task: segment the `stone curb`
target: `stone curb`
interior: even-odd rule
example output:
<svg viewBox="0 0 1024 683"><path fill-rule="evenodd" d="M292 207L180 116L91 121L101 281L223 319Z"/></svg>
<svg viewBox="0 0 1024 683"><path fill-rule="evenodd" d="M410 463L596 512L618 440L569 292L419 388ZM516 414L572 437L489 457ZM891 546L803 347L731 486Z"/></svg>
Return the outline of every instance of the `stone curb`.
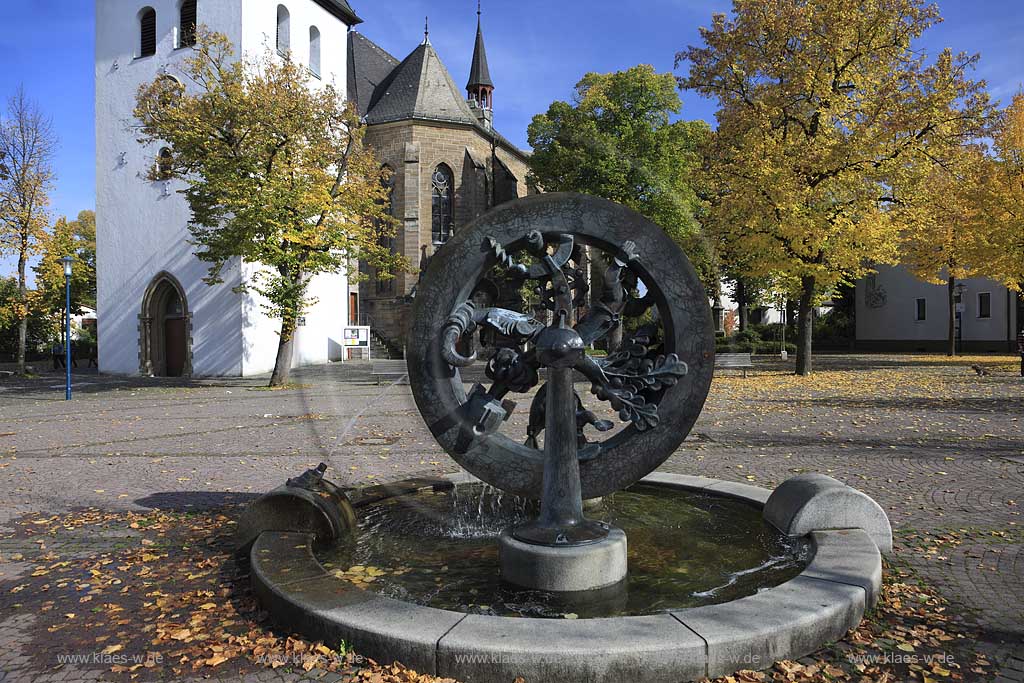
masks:
<svg viewBox="0 0 1024 683"><path fill-rule="evenodd" d="M532 619L469 615L406 603L354 588L333 576L314 559L310 534L264 532L251 551L253 587L262 604L281 625L331 644L343 639L365 655L384 662L398 661L423 673L453 677L465 683L506 683L519 675L529 680L666 683L732 673L736 670L766 668L776 660L799 658L842 636L861 621L866 608L876 601L881 581L881 556L868 535L859 529L811 533L814 557L803 573L786 583L736 601L656 615L577 620ZM732 497L762 508L770 492L750 485L658 472L643 479L645 483ZM457 474L450 478L460 484L474 479Z"/></svg>

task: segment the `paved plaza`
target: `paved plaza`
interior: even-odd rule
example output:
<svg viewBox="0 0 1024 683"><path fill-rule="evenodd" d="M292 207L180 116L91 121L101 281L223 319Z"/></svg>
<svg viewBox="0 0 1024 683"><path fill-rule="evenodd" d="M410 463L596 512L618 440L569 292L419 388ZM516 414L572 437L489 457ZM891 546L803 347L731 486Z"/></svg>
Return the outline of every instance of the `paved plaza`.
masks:
<svg viewBox="0 0 1024 683"><path fill-rule="evenodd" d="M13 589L34 573L42 543L13 531L19 520L92 508L108 512L161 509L185 512L241 504L321 461L329 463L333 480L356 486L406 477L459 471L457 466L436 446L419 417L407 385L375 384L366 364L353 363L295 372L295 389L265 391L265 379L160 380L77 374L75 400L65 403L59 374L30 380L0 380L0 681L122 679L101 665L77 666L57 663L64 632L34 628L37 616ZM959 618L977 626L980 651L987 653L1000 672L997 681L1024 681L1024 383L1015 356L950 359L940 356L820 356L811 378L796 378L780 361L765 362L747 376L719 373L704 411L686 444L661 469L770 487L801 472L824 472L868 493L885 508L895 529L895 564L909 567L947 599ZM57 539L69 556L89 555L124 539L102 535L69 535ZM251 676L274 680L302 674L267 669ZM510 428L525 429L526 402L521 402ZM988 376L973 371L972 363L989 370Z"/></svg>

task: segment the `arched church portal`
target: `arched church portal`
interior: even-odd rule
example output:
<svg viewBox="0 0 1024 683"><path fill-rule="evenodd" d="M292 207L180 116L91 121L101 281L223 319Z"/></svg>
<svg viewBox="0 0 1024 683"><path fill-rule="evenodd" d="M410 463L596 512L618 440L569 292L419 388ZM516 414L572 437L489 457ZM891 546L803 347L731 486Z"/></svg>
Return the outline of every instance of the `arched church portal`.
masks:
<svg viewBox="0 0 1024 683"><path fill-rule="evenodd" d="M162 376L173 377L190 376L192 372L191 343L191 316L183 287L172 275L163 271L153 279L143 298L140 320L140 373L146 376Z"/></svg>

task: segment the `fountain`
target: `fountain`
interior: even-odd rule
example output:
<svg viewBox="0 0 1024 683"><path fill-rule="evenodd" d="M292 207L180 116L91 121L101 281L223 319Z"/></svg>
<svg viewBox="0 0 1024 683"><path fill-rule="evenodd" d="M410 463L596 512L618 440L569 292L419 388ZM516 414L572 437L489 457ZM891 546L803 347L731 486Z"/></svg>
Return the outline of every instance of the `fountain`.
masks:
<svg viewBox="0 0 1024 683"><path fill-rule="evenodd" d="M412 393L429 430L466 474L443 479L415 479L358 490L342 490L325 480L323 465L258 500L240 522L239 545L250 554L255 591L278 623L328 642L344 639L366 655L461 680L680 681L770 666L777 659L801 657L856 625L876 598L881 578L880 552L891 550L891 529L882 509L867 496L824 475L800 475L771 492L750 485L654 472L682 443L695 423L711 386L715 335L707 297L689 261L661 229L623 206L591 197L548 193L504 204L463 229L431 261L417 286L407 358ZM623 339L610 354L596 357L590 350L620 332ZM600 295L588 299L589 272L601 274ZM512 395L532 399L524 425ZM586 381L591 396L577 394L576 383ZM489 356L474 369L479 349Z"/></svg>

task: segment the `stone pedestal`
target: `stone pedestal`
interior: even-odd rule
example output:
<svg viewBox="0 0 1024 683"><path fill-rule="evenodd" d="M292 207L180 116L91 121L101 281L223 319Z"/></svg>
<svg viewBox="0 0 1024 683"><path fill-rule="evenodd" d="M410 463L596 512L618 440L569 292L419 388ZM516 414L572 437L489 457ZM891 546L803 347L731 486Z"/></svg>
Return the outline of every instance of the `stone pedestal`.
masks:
<svg viewBox="0 0 1024 683"><path fill-rule="evenodd" d="M501 575L504 580L526 588L556 592L575 592L607 588L624 580L627 574L627 543L625 533L620 529L611 527L606 538L591 543L562 547L541 545L522 542L506 531L500 537L500 553Z"/></svg>

